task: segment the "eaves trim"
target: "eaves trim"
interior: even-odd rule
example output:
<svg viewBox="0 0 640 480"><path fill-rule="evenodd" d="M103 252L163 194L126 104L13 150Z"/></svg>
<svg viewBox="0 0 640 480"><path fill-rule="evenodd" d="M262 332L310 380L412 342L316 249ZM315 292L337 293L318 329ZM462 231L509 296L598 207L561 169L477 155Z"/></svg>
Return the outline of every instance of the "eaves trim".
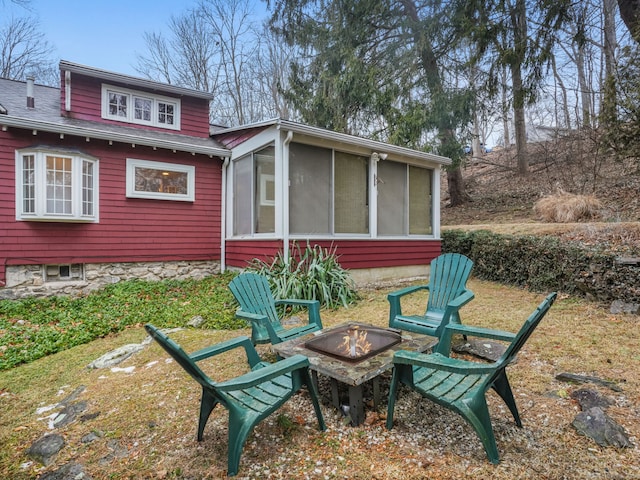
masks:
<svg viewBox="0 0 640 480"><path fill-rule="evenodd" d="M0 116L0 125L4 131L7 127L14 127L32 130L36 130L68 135L71 135L90 138L160 148L171 150L221 157L229 157L232 151L217 147L209 147L182 142L152 138L136 134L136 135L124 133L110 132L84 127L65 125L56 123L26 119L20 117L6 116Z"/></svg>

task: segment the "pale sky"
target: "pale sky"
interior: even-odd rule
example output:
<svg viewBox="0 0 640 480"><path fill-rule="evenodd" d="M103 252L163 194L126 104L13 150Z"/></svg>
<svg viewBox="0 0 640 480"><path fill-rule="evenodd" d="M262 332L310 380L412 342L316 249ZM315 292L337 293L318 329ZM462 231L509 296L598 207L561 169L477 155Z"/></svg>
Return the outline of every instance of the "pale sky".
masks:
<svg viewBox="0 0 640 480"><path fill-rule="evenodd" d="M171 15L178 15L196 4L195 0L32 0L32 9L38 16L46 38L55 48L55 58L124 74L139 76L134 67L137 63L136 54L146 52L143 36L145 32L159 32L166 29ZM23 16L26 12L14 6L11 10L13 14ZM8 0L3 3L6 10Z"/></svg>

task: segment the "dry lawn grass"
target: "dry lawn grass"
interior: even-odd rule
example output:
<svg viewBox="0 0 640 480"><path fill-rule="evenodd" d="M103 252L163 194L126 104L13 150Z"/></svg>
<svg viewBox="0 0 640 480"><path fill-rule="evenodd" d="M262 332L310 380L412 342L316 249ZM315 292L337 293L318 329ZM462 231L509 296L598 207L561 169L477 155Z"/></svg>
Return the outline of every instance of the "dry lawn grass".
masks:
<svg viewBox="0 0 640 480"><path fill-rule="evenodd" d="M329 429L319 433L305 392L257 427L244 449L238 478L327 479L527 479L640 478L640 457L637 445L630 449L603 448L576 432L571 423L579 409L568 395L582 386L558 382L554 376L563 372L590 375L617 382L623 390L618 392L588 384L615 401L607 412L628 431L635 445L640 437L640 384L637 317L612 315L596 305L573 298L558 299L509 372L525 428L517 428L496 395L490 393L490 408L502 462L491 466L472 430L459 417L401 391L395 427L390 432L384 428L384 408L371 414L366 425L346 427L342 418L326 401L322 406ZM72 460L82 464L93 479L127 478L180 479L224 478L226 466L226 411L218 407L210 418L202 444L195 440L200 389L155 343L120 365L136 367L133 373L87 370L86 365L102 354L123 344L140 342L145 335L141 326L0 374L0 478L30 479ZM463 320L467 323L515 331L544 296L491 283L471 280L476 299L463 309ZM59 430L67 442L54 464L43 470L29 461L24 452L35 439L48 432L47 423L35 413L38 408L58 402L81 384L87 387L79 399L88 401L87 414L99 414L91 420L75 422ZM322 312L325 326L356 320L386 325L388 288L363 292L364 298L356 308ZM190 351L247 332L185 330L171 335ZM204 368L215 379L236 375L244 369L235 356ZM81 438L92 431L103 436L91 443L81 443ZM126 455L113 456L116 445L126 448ZM414 309L422 308L422 300L415 300ZM267 346L261 351L270 357Z"/></svg>

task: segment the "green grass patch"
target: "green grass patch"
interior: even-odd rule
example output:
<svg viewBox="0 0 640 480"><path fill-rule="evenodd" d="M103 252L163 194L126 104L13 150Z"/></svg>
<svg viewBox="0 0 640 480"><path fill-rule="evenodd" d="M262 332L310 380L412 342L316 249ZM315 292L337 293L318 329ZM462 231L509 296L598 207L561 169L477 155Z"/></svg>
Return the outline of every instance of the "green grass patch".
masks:
<svg viewBox="0 0 640 480"><path fill-rule="evenodd" d="M175 280L158 282L134 280L117 283L83 297L54 297L42 299L0 300L0 371L124 330L128 327L150 322L161 327L174 327L183 326L196 315L204 319L203 329L234 329L247 327L245 322L235 318L236 302L227 287L234 274L226 273L199 280Z"/></svg>

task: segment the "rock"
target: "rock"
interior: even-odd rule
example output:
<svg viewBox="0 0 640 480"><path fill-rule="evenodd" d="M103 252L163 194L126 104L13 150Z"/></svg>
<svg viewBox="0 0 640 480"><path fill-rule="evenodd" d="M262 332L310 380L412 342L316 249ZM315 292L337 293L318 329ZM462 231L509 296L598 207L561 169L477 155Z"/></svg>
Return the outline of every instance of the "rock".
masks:
<svg viewBox="0 0 640 480"><path fill-rule="evenodd" d="M53 459L64 446L65 442L62 436L58 434L47 434L35 441L27 451L28 456L46 466L52 463Z"/></svg>
<svg viewBox="0 0 640 480"><path fill-rule="evenodd" d="M187 324L189 326L195 328L199 328L204 322L203 316L197 315L193 317L192 317Z"/></svg>
<svg viewBox="0 0 640 480"><path fill-rule="evenodd" d="M621 392L622 388L618 386L615 382L610 381L601 379L597 377L581 375L569 373L559 373L555 378L559 381L574 383L593 383L607 387L616 392Z"/></svg>
<svg viewBox="0 0 640 480"><path fill-rule="evenodd" d="M80 394L84 392L86 388L86 386L82 385L80 385L70 394L66 397L58 404L63 405L67 405L78 398Z"/></svg>
<svg viewBox="0 0 640 480"><path fill-rule="evenodd" d="M81 439L81 443L90 443L96 440L97 440L103 436L103 433L99 431L94 431L84 435Z"/></svg>
<svg viewBox="0 0 640 480"><path fill-rule="evenodd" d="M621 300L616 300L611 303L610 309L610 313L615 314L621 314L619 313L628 314L632 314L636 315L640 314L640 304L635 303L631 303L625 302Z"/></svg>
<svg viewBox="0 0 640 480"><path fill-rule="evenodd" d="M91 480L91 477L84 471L84 467L82 465L75 463L69 463L56 470L46 473L39 477L39 480Z"/></svg>
<svg viewBox="0 0 640 480"><path fill-rule="evenodd" d="M79 413L81 413L85 411L87 407L87 401L81 401L65 406L53 420L53 428L59 428L69 424L75 421Z"/></svg>
<svg viewBox="0 0 640 480"><path fill-rule="evenodd" d="M469 340L469 341L453 346L453 350L457 353L468 353L487 360L496 361L500 358L506 349L505 345L500 343L486 340Z"/></svg>
<svg viewBox="0 0 640 480"><path fill-rule="evenodd" d="M96 369L107 368L114 366L129 358L133 354L140 351L145 347L141 344L127 344L103 355L89 364L87 368L92 368Z"/></svg>
<svg viewBox="0 0 640 480"><path fill-rule="evenodd" d="M609 407L613 402L609 399L601 395L597 392L593 390L584 389L580 389L571 393L571 398L575 399L579 403L581 410L585 411L590 409L594 407L599 407L603 409L603 410Z"/></svg>
<svg viewBox="0 0 640 480"><path fill-rule="evenodd" d="M627 448L632 447L632 443L623 428L612 419L606 415L600 407L594 407L579 413L575 418L572 424L578 432L593 439L599 445L604 447L607 446L622 447Z"/></svg>

